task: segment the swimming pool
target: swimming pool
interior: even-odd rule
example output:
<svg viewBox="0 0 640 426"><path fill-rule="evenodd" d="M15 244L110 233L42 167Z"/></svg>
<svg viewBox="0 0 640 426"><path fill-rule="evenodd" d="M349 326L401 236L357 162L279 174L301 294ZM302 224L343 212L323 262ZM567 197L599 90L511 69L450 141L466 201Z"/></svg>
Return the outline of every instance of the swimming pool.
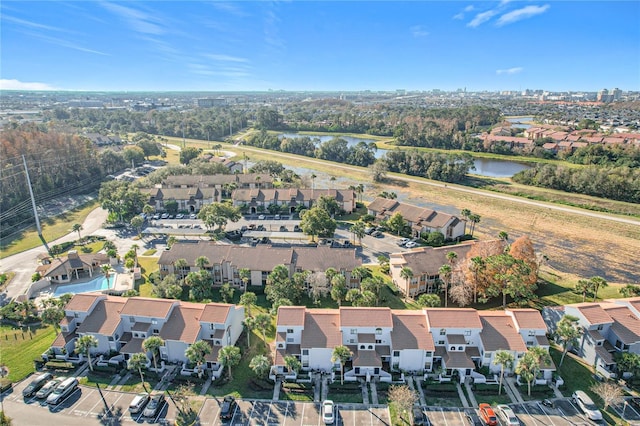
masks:
<svg viewBox="0 0 640 426"><path fill-rule="evenodd" d="M64 294L70 293L74 294L97 291L106 290L114 287L117 274L111 274L107 280L104 276L100 276L90 281L82 283L63 285L57 287L54 292L54 297L58 297Z"/></svg>

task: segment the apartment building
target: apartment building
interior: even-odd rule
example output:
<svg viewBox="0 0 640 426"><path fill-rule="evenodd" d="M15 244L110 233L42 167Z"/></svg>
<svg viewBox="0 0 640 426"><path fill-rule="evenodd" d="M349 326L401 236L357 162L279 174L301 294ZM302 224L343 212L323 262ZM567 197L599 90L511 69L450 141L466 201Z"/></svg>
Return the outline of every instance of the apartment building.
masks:
<svg viewBox="0 0 640 426"><path fill-rule="evenodd" d="M246 209L248 213L253 214L266 210L272 205L278 205L281 212L293 213L301 208L310 208L323 196L335 199L341 209L348 213L354 212L356 208L356 196L355 191L351 190L325 189L309 189L288 188L284 189L238 189L233 192L232 197L233 205Z"/></svg>

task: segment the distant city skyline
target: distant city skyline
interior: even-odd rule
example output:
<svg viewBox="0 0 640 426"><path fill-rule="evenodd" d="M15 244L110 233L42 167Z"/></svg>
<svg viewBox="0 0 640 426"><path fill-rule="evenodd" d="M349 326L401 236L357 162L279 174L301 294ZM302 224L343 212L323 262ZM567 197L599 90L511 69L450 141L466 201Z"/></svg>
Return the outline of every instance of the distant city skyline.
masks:
<svg viewBox="0 0 640 426"><path fill-rule="evenodd" d="M465 2L460 1L390 2L227 2L127 1L28 2L11 0L0 3L1 47L0 90L143 91L394 91L465 90L470 91L517 91L530 90L598 92L601 88L640 91L640 1L531 1Z"/></svg>

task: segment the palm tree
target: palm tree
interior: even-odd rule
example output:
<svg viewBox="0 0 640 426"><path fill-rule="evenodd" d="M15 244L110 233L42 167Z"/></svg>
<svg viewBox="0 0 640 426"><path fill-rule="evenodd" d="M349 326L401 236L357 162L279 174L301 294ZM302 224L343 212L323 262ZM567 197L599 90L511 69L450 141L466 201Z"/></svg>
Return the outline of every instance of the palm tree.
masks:
<svg viewBox="0 0 640 426"><path fill-rule="evenodd" d="M358 239L359 244L361 244L362 238L363 238L365 234L365 229L366 227L363 221L357 220L350 228L350 230L354 236L354 237ZM354 239L354 243L355 245L355 241Z"/></svg>
<svg viewBox="0 0 640 426"><path fill-rule="evenodd" d="M241 295L239 302L240 305L245 307L247 310L247 314L250 318L251 316L251 306L256 304L257 300L257 297L255 293L251 292L245 292L245 293Z"/></svg>
<svg viewBox="0 0 640 426"><path fill-rule="evenodd" d="M135 266L137 269L138 263L137 255L139 247L137 244L133 244L131 247L132 252L133 250L134 256Z"/></svg>
<svg viewBox="0 0 640 426"><path fill-rule="evenodd" d="M336 180L336 177L335 176L332 176L331 175L330 180L332 184L331 186L333 190L334 189L333 186L335 185L333 185Z"/></svg>
<svg viewBox="0 0 640 426"><path fill-rule="evenodd" d="M110 276L111 266L107 264L104 264L100 266L101 271L104 273L106 279L108 280Z"/></svg>
<svg viewBox="0 0 640 426"><path fill-rule="evenodd" d="M202 340L198 340L187 348L185 352L185 356L191 363L196 364L198 371L198 376L201 377L203 372L201 366L205 361L207 355L211 353L211 348L208 343Z"/></svg>
<svg viewBox="0 0 640 426"><path fill-rule="evenodd" d="M157 363L156 352L158 352L160 347L164 346L164 341L161 337L157 336L150 336L143 341L142 346L145 351L152 353L152 357L154 365L154 368L157 372Z"/></svg>
<svg viewBox="0 0 640 426"><path fill-rule="evenodd" d="M142 370L147 365L148 359L145 353L134 353L129 359L127 363L127 368L130 370L137 370L139 373L142 385L146 388Z"/></svg>
<svg viewBox="0 0 640 426"><path fill-rule="evenodd" d="M457 253L453 252L454 251L450 251L446 254L446 258L450 265L453 266L455 263L458 257Z"/></svg>
<svg viewBox="0 0 640 426"><path fill-rule="evenodd" d="M206 266L210 264L210 263L209 259L205 256L199 256L195 261L195 265L200 269L202 270L206 268Z"/></svg>
<svg viewBox="0 0 640 426"><path fill-rule="evenodd" d="M247 346L250 347L250 336L252 331L256 326L256 322L254 317L246 317L243 322L244 325L246 329L247 339Z"/></svg>
<svg viewBox="0 0 640 426"><path fill-rule="evenodd" d="M582 334L582 330L579 326L579 318L568 314L565 314L557 324L556 333L557 338L562 342L563 348L563 352L558 368L562 366L565 356L571 345L574 345L578 338Z"/></svg>
<svg viewBox="0 0 640 426"><path fill-rule="evenodd" d="M368 278L372 276L372 272L367 267L363 266L358 266L353 269L351 273L351 277L357 279L358 281L362 281L363 279Z"/></svg>
<svg viewBox="0 0 640 426"><path fill-rule="evenodd" d="M472 214L469 217L470 222L471 220L471 227L470 231L471 233L471 237L473 237L474 232L476 224L480 222L481 216L477 214Z"/></svg>
<svg viewBox="0 0 640 426"><path fill-rule="evenodd" d="M508 233L504 231L500 231L498 235L499 239L503 241L508 242L509 237Z"/></svg>
<svg viewBox="0 0 640 426"><path fill-rule="evenodd" d="M266 329L270 326L271 322L271 317L269 314L265 313L260 313L262 314L258 314L255 318L255 323L256 327L260 329L263 336L263 340L264 340L266 344Z"/></svg>
<svg viewBox="0 0 640 426"><path fill-rule="evenodd" d="M315 180L317 177L318 176L314 173L311 174L312 184L312 192L315 188Z"/></svg>
<svg viewBox="0 0 640 426"><path fill-rule="evenodd" d="M515 360L513 353L505 350L500 350L495 353L494 363L497 365L500 365L501 368L500 372L499 389L499 396L501 392L503 382L504 372L505 368L511 369Z"/></svg>
<svg viewBox="0 0 640 426"><path fill-rule="evenodd" d="M341 385L345 384L344 383L344 365L348 360L353 355L350 349L345 346L341 345L334 348L332 353L331 362L335 364L336 362L340 362L341 372Z"/></svg>
<svg viewBox="0 0 640 426"><path fill-rule="evenodd" d="M586 302L586 296L588 291L591 290L591 282L588 280L584 279L580 279L575 286L575 290L579 293L582 293L583 297L582 302Z"/></svg>
<svg viewBox="0 0 640 426"><path fill-rule="evenodd" d="M355 191L358 195L359 202L362 202L362 198L364 191L364 185L361 183L355 187Z"/></svg>
<svg viewBox="0 0 640 426"><path fill-rule="evenodd" d="M75 347L76 352L87 356L88 361L90 370L93 371L93 368L91 360L91 349L98 347L98 340L94 336L90 335L83 335L76 340Z"/></svg>
<svg viewBox="0 0 640 426"><path fill-rule="evenodd" d="M239 279L240 278L244 285L244 291L246 294L247 290L248 284L250 282L251 278L251 273L250 269L246 268L242 268L238 270Z"/></svg>
<svg viewBox="0 0 640 426"><path fill-rule="evenodd" d="M516 368L516 374L518 374L528 383L528 397L531 393L531 383L536 377L540 369L541 363L548 363L550 359L549 353L542 347L538 346L534 346L529 348L525 354L520 360Z"/></svg>
<svg viewBox="0 0 640 426"><path fill-rule="evenodd" d="M284 358L285 364L288 370L293 372L297 375L301 367L301 362L296 358L298 357L292 356L291 355Z"/></svg>
<svg viewBox="0 0 640 426"><path fill-rule="evenodd" d="M406 283L405 301L406 301L409 294L409 283L410 279L414 277L413 270L409 267L403 267L400 272L400 277L405 279Z"/></svg>
<svg viewBox="0 0 640 426"><path fill-rule="evenodd" d="M597 276L590 278L590 282L594 293L594 297L593 301L595 302L597 298L597 294L599 289L602 288L609 286L608 285L607 281L603 279L604 278Z"/></svg>
<svg viewBox="0 0 640 426"><path fill-rule="evenodd" d="M239 347L229 345L224 347L219 351L218 358L218 362L224 367L228 368L229 379L232 380L232 375L231 371L232 367L238 365L241 359L241 355Z"/></svg>
<svg viewBox="0 0 640 426"><path fill-rule="evenodd" d="M250 360L249 366L254 372L258 378L263 379L266 377L270 367L270 362L268 358L264 355L256 355Z"/></svg>
<svg viewBox="0 0 640 426"><path fill-rule="evenodd" d="M466 234L466 228L467 222L471 213L472 212L468 209L465 208L461 210L461 216L463 217L464 221L464 227L463 234L467 235Z"/></svg>
<svg viewBox="0 0 640 426"><path fill-rule="evenodd" d="M480 256L476 256L471 258L471 266L474 273L474 290L473 295L474 299L474 304L477 303L477 293L478 277L479 273L484 269L485 263L484 259Z"/></svg>
<svg viewBox="0 0 640 426"><path fill-rule="evenodd" d="M445 295L444 299L445 303L445 308L448 307L448 291L450 276L451 278L452 269L450 265L444 264L446 265L442 265L439 269L439 275L444 285L444 291Z"/></svg>
<svg viewBox="0 0 640 426"><path fill-rule="evenodd" d="M180 272L180 278L184 278L185 274L185 271L188 266L186 259L180 258L181 259L177 259L174 263L174 271L175 273L178 269Z"/></svg>
<svg viewBox="0 0 640 426"><path fill-rule="evenodd" d="M83 230L83 226L81 224L75 223L72 227L72 231L78 233L78 239L81 240L81 231Z"/></svg>

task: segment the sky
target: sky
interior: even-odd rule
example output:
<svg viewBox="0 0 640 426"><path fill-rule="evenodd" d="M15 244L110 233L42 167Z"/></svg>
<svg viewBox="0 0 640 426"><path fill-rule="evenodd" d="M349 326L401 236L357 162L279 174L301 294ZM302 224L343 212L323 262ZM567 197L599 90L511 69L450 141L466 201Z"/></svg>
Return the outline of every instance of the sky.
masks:
<svg viewBox="0 0 640 426"><path fill-rule="evenodd" d="M288 1L284 2L214 1L21 1L3 0L0 4L0 89L111 91L261 91L266 90L319 91L403 90L503 90L596 91L604 88L640 91L640 1L438 1Z"/></svg>

